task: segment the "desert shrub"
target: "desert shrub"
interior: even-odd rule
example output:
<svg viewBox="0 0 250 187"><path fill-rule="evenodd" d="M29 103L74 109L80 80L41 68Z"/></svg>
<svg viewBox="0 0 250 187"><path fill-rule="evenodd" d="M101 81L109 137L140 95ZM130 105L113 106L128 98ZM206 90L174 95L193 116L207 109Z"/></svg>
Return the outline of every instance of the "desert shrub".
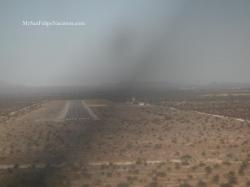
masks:
<svg viewBox="0 0 250 187"><path fill-rule="evenodd" d="M124 182L125 183L121 183L117 184L117 187L129 187L129 184Z"/></svg>
<svg viewBox="0 0 250 187"><path fill-rule="evenodd" d="M210 166L206 166L208 167L205 167L205 172L208 174L212 173L212 168Z"/></svg>
<svg viewBox="0 0 250 187"><path fill-rule="evenodd" d="M112 177L113 173L112 172L108 172L107 175L107 177Z"/></svg>
<svg viewBox="0 0 250 187"><path fill-rule="evenodd" d="M101 185L102 181L100 179L96 179L94 182L94 184L98 186Z"/></svg>
<svg viewBox="0 0 250 187"><path fill-rule="evenodd" d="M201 162L200 164L199 162L199 167L204 167L205 165L205 163Z"/></svg>
<svg viewBox="0 0 250 187"><path fill-rule="evenodd" d="M127 179L128 182L131 183L133 183L136 179L137 181L137 177L135 176L128 176Z"/></svg>
<svg viewBox="0 0 250 187"><path fill-rule="evenodd" d="M212 178L212 182L214 183L218 183L220 179L220 176L218 175L214 175Z"/></svg>
<svg viewBox="0 0 250 187"><path fill-rule="evenodd" d="M246 184L246 186L250 186L250 181L247 181Z"/></svg>
<svg viewBox="0 0 250 187"><path fill-rule="evenodd" d="M227 176L228 178L228 183L231 184L237 184L237 179L234 172L230 171Z"/></svg>
<svg viewBox="0 0 250 187"><path fill-rule="evenodd" d="M179 163L175 163L175 169L179 170L180 168L180 164Z"/></svg>
<svg viewBox="0 0 250 187"><path fill-rule="evenodd" d="M191 185L187 183L183 183L182 185L181 183L179 187L193 187Z"/></svg>
<svg viewBox="0 0 250 187"><path fill-rule="evenodd" d="M154 181L152 183L151 181L148 185L148 187L158 187L158 183Z"/></svg>
<svg viewBox="0 0 250 187"><path fill-rule="evenodd" d="M247 170L248 165L248 161L243 161L242 164L241 164L239 169L238 172L240 175L244 175L245 171L246 168Z"/></svg>
<svg viewBox="0 0 250 187"><path fill-rule="evenodd" d="M197 187L207 187L207 184L205 182L201 181L200 180L197 184Z"/></svg>
<svg viewBox="0 0 250 187"><path fill-rule="evenodd" d="M136 164L139 165L145 164L145 162L142 158L138 158L136 161Z"/></svg>
<svg viewBox="0 0 250 187"><path fill-rule="evenodd" d="M223 164L229 166L232 164L228 161L224 161Z"/></svg>
<svg viewBox="0 0 250 187"><path fill-rule="evenodd" d="M223 183L219 186L222 187L232 187L233 185L229 183Z"/></svg>
<svg viewBox="0 0 250 187"><path fill-rule="evenodd" d="M162 171L163 172L157 172L156 176L159 177L166 177L166 173Z"/></svg>
<svg viewBox="0 0 250 187"><path fill-rule="evenodd" d="M193 166L191 167L192 171L196 171L197 167L198 166Z"/></svg>
<svg viewBox="0 0 250 187"><path fill-rule="evenodd" d="M18 169L19 168L19 164L15 164L14 167L14 169Z"/></svg>
<svg viewBox="0 0 250 187"><path fill-rule="evenodd" d="M215 164L214 167L216 169L217 169L221 166L219 164Z"/></svg>
<svg viewBox="0 0 250 187"><path fill-rule="evenodd" d="M206 156L206 152L204 150L202 153L202 156Z"/></svg>
<svg viewBox="0 0 250 187"><path fill-rule="evenodd" d="M186 154L182 156L181 159L182 160L189 160L193 157L191 155L187 154Z"/></svg>
<svg viewBox="0 0 250 187"><path fill-rule="evenodd" d="M139 169L133 169L135 170L131 171L132 174L137 175L140 173Z"/></svg>
<svg viewBox="0 0 250 187"><path fill-rule="evenodd" d="M88 184L83 184L82 187L90 187L90 185Z"/></svg>
<svg viewBox="0 0 250 187"><path fill-rule="evenodd" d="M238 174L242 176L243 174L244 176L245 172L243 168L241 166L238 171Z"/></svg>

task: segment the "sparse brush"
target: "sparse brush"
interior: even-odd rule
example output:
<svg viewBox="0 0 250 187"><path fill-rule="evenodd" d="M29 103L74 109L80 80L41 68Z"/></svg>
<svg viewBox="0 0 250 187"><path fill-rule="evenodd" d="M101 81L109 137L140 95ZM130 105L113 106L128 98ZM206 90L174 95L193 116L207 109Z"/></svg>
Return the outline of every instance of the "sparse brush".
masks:
<svg viewBox="0 0 250 187"><path fill-rule="evenodd" d="M207 187L207 184L203 181L199 181L196 186L199 187Z"/></svg>
<svg viewBox="0 0 250 187"><path fill-rule="evenodd" d="M214 175L212 178L212 182L214 183L218 183L220 179L220 176L218 175Z"/></svg>
<svg viewBox="0 0 250 187"><path fill-rule="evenodd" d="M221 186L219 187L233 187L233 185L229 183L223 183L219 185Z"/></svg>
<svg viewBox="0 0 250 187"><path fill-rule="evenodd" d="M206 166L208 167L205 167L205 171L207 174L211 174L212 172L212 168L210 166Z"/></svg>
<svg viewBox="0 0 250 187"><path fill-rule="evenodd" d="M129 184L124 182L122 183L117 184L117 187L129 187Z"/></svg>
<svg viewBox="0 0 250 187"><path fill-rule="evenodd" d="M157 182L153 181L154 182L150 182L147 187L158 187L159 186Z"/></svg>
<svg viewBox="0 0 250 187"><path fill-rule="evenodd" d="M237 179L234 172L232 171L230 171L227 175L229 185L230 184L237 184Z"/></svg>
<svg viewBox="0 0 250 187"><path fill-rule="evenodd" d="M246 186L250 186L250 180L246 182Z"/></svg>
<svg viewBox="0 0 250 187"><path fill-rule="evenodd" d="M161 172L157 172L156 175L158 177L166 177L166 173L162 171Z"/></svg>
<svg viewBox="0 0 250 187"><path fill-rule="evenodd" d="M188 183L182 183L184 184L180 184L179 187L193 187Z"/></svg>

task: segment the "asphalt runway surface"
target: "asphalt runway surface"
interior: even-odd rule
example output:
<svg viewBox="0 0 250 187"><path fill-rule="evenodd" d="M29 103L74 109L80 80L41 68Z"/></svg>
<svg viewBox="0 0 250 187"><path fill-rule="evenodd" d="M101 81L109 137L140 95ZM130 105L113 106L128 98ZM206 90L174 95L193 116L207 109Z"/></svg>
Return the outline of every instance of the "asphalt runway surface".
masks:
<svg viewBox="0 0 250 187"><path fill-rule="evenodd" d="M72 100L74 101L69 101L70 103L69 102L69 107L65 117L65 120L88 120L92 118L90 116L87 108L83 105L81 100Z"/></svg>

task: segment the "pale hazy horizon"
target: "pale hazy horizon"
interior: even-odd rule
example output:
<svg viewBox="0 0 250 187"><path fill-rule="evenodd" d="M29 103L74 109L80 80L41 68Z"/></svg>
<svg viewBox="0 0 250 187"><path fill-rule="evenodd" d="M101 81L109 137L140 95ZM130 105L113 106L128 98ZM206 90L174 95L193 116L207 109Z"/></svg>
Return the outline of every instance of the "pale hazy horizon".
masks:
<svg viewBox="0 0 250 187"><path fill-rule="evenodd" d="M35 86L72 86L97 85L108 83L127 81L164 81L172 83L191 84L228 83L250 83L250 37L250 1L216 0L207 1L203 0L114 0L102 1L98 0L70 1L27 1L23 2L15 0L11 1L4 0L0 2L0 22L1 26L0 35L0 83L4 82L18 85ZM22 26L23 20L34 21L85 22L86 26Z"/></svg>

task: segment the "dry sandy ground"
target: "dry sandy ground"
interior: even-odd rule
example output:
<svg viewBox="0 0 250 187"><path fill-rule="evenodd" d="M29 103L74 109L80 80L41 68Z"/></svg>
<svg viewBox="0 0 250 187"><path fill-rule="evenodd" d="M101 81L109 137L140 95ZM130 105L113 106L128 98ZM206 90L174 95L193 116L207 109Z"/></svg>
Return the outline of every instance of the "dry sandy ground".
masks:
<svg viewBox="0 0 250 187"><path fill-rule="evenodd" d="M80 133L79 129L82 129L82 126L78 123L72 124L69 122L65 122L62 118L62 113L64 113L65 101L52 101L43 104L39 109L36 109L24 115L13 118L7 122L1 123L0 128L0 165L9 164L16 164L53 162L53 160L59 162L60 160L65 154L69 149L75 146L73 143Z"/></svg>
<svg viewBox="0 0 250 187"><path fill-rule="evenodd" d="M176 110L170 107L152 106L143 106L123 104L109 104L104 107L92 107L101 120L91 132L90 139L82 145L78 153L74 158L74 167L66 167L62 169L61 173L65 180L61 181L60 185L76 187L89 186L115 186L119 187L134 186L219 186L225 187L228 186L247 186L249 179L248 175L249 171L248 167L250 146L250 129L248 123L230 119L222 119L214 116Z"/></svg>
<svg viewBox="0 0 250 187"><path fill-rule="evenodd" d="M62 165L53 170L53 174L42 179L48 182L39 186L60 187L87 187L98 186L109 187L146 186L150 187L159 186L178 186L182 187L197 186L201 187L212 186L228 187L233 186L246 186L250 185L248 162L250 161L250 127L248 123L230 119L225 119L190 111L179 111L167 106L155 106L151 105L143 106L119 103L101 100L91 100L86 102L98 116L99 120L90 122L67 122L62 120L61 116L65 105L65 101L54 101L46 103L39 109L11 121L7 124L1 124L0 131L1 164L16 163L20 164L27 163L57 163ZM49 172L43 168L41 172ZM19 167L18 171L23 172Z"/></svg>

